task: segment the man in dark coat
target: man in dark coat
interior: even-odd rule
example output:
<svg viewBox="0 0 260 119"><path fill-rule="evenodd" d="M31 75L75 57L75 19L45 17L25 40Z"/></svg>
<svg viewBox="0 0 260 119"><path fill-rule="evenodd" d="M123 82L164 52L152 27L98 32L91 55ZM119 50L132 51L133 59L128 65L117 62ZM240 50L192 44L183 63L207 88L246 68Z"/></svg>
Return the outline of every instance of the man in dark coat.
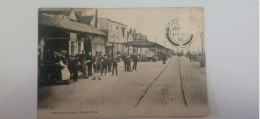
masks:
<svg viewBox="0 0 260 119"><path fill-rule="evenodd" d="M119 57L120 59L119 55L116 55L116 52L112 60L113 64L112 73L112 77L114 75L114 71L116 71L116 75L118 76L118 71L117 70L119 60L120 61Z"/></svg>
<svg viewBox="0 0 260 119"><path fill-rule="evenodd" d="M136 70L137 64L137 63L139 59L137 54L134 54L132 58L134 63L132 69L132 70Z"/></svg>
<svg viewBox="0 0 260 119"><path fill-rule="evenodd" d="M101 75L101 77L105 69L105 76L107 72L108 60L106 55L105 54L102 60L102 64Z"/></svg>
<svg viewBox="0 0 260 119"><path fill-rule="evenodd" d="M59 63L60 59L57 52L55 51L54 50L53 55L50 60L51 68L51 72L52 78L51 79L54 83L55 81L60 79L60 74L61 76L60 71L60 67Z"/></svg>
<svg viewBox="0 0 260 119"><path fill-rule="evenodd" d="M112 55L110 50L107 54L108 66L107 64L108 68L107 66L108 69L108 72L111 72L112 64Z"/></svg>
<svg viewBox="0 0 260 119"><path fill-rule="evenodd" d="M72 76L73 82L78 82L78 79L77 81L78 77L78 73L79 69L81 66L81 64L79 60L79 57L75 57L71 62L72 75L74 76Z"/></svg>
<svg viewBox="0 0 260 119"><path fill-rule="evenodd" d="M130 73L131 69L131 57L129 55L126 57L127 67L127 71L129 71Z"/></svg>
<svg viewBox="0 0 260 119"><path fill-rule="evenodd" d="M165 53L163 54L162 55L163 64L166 64L166 61L167 57Z"/></svg>
<svg viewBox="0 0 260 119"><path fill-rule="evenodd" d="M78 55L78 59L81 64L80 68L83 73L83 77L86 78L88 78L86 71L86 57L85 50L82 50L82 53Z"/></svg>

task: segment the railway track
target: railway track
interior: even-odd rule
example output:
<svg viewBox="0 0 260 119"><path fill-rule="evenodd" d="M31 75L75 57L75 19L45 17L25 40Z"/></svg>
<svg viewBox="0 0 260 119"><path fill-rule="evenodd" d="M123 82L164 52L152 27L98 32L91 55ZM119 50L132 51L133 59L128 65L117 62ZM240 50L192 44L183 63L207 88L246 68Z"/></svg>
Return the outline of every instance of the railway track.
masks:
<svg viewBox="0 0 260 119"><path fill-rule="evenodd" d="M136 102L134 106L134 107L138 107L138 104L139 106L142 102L147 93L159 78L168 67L172 62L172 60L170 60L170 61L167 65L167 66L163 68L163 69L148 86L145 87L144 90L139 97ZM179 87L181 87L180 91L181 89L181 94L183 102L186 108L188 105L187 100L185 94L184 84L183 80L182 75L180 64L179 57L177 60L178 64L177 62L178 66L178 71L180 72L178 72L180 76L180 80L179 78L180 82L181 86ZM163 104L165 107L166 103L166 102L164 102ZM165 95L160 95L163 96L162 98L164 98L164 96ZM165 92L163 89L162 92Z"/></svg>

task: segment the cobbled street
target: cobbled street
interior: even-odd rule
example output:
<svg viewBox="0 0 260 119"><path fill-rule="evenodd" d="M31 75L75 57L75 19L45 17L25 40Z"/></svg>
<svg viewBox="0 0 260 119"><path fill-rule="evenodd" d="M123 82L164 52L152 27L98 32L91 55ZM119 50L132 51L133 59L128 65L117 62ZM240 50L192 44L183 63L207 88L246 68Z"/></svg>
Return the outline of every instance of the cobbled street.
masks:
<svg viewBox="0 0 260 119"><path fill-rule="evenodd" d="M44 112L38 114L43 114L47 110L55 110L95 111L99 113L113 114L117 113L125 117L134 113L138 117L139 113L143 115L156 116L164 116L170 113L177 116L187 115L198 115L207 113L207 85L205 68L201 68L199 62L190 62L188 58L174 56L168 59L166 64L163 65L162 61L154 62L138 62L137 69L136 71L126 72L122 66L118 68L119 76L111 76L111 72L107 73L106 76L102 76L102 80L91 80L91 77L87 79L79 79L79 82L71 83L68 85L56 85L39 87L39 95L38 112ZM171 109L172 106L172 110L166 110L165 113L156 113L158 109ZM142 110L150 110L149 113L143 114ZM102 111L106 109L106 113ZM95 117L93 113L91 117Z"/></svg>

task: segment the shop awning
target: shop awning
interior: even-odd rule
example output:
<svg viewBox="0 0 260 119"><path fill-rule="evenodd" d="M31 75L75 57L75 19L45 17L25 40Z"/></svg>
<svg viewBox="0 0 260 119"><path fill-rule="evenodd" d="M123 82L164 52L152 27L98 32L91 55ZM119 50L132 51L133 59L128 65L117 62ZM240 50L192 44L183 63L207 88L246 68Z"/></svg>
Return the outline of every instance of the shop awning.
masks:
<svg viewBox="0 0 260 119"><path fill-rule="evenodd" d="M56 27L60 28L74 31L78 32L82 32L87 33L100 35L107 36L105 35L107 34L102 31L89 25L76 22L71 21L64 19L64 16L62 15L43 14L42 13L39 17L39 24L49 26Z"/></svg>
<svg viewBox="0 0 260 119"><path fill-rule="evenodd" d="M128 46L141 47L157 47L155 46L159 47L161 47L165 48L163 46L159 44L154 42L146 41L142 40L144 41L132 41L124 43L124 44Z"/></svg>
<svg viewBox="0 0 260 119"><path fill-rule="evenodd" d="M124 44L128 46L141 47L152 47L157 45L153 42L147 41L132 41L124 43Z"/></svg>

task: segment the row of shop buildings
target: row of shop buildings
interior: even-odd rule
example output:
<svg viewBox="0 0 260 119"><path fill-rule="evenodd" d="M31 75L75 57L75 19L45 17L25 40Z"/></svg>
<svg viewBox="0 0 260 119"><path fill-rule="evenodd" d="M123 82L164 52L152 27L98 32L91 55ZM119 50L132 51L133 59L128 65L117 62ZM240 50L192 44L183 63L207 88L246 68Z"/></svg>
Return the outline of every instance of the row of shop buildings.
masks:
<svg viewBox="0 0 260 119"><path fill-rule="evenodd" d="M68 52L68 56L72 57L78 54L80 51L84 50L87 52L91 52L93 56L97 52L101 52L104 54L108 52L115 53L124 54L139 53L139 54L150 51L157 52L157 49L167 49L162 46L158 44L148 41L146 36L140 33L137 33L135 29L131 29L127 31L127 25L105 18L98 18L97 10L91 9L92 10L91 14L85 14L80 10L66 9L39 9L39 19L38 42L38 53L39 59L43 60L49 56L55 51L60 52L58 51L64 50Z"/></svg>

